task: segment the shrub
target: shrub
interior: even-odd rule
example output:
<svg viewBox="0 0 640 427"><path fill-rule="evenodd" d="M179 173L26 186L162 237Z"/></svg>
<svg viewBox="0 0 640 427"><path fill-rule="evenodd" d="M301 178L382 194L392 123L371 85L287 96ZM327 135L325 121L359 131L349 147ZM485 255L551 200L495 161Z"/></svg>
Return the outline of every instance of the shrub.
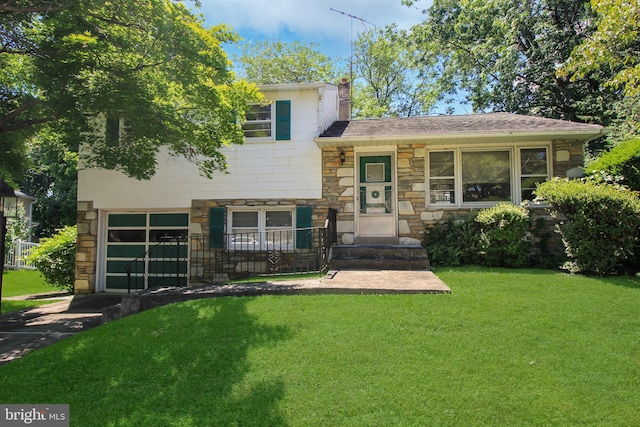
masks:
<svg viewBox="0 0 640 427"><path fill-rule="evenodd" d="M530 211L530 216L532 224L530 229L532 240L532 244L530 258L530 265L537 268L554 269L564 264L567 258L561 236L556 232L553 220L547 211L539 210L539 214L534 214Z"/></svg>
<svg viewBox="0 0 640 427"><path fill-rule="evenodd" d="M569 260L563 267L573 272L581 272L591 274L604 275L620 272L626 262L633 259L634 251L640 225L640 201L635 193L618 185L599 184L591 180L569 180L556 178L550 181L539 184L536 191L537 198L549 203L553 215L563 214L564 218L558 224Z"/></svg>
<svg viewBox="0 0 640 427"><path fill-rule="evenodd" d="M622 177L622 183L633 190L640 191L640 138L637 138L622 142L607 152L605 152L588 165L585 171L589 174L601 175L603 173L615 177Z"/></svg>
<svg viewBox="0 0 640 427"><path fill-rule="evenodd" d="M529 226L529 213L525 208L508 203L501 203L492 207L481 210L476 219L480 226L480 244L482 261L483 265L499 267L522 267L528 264L531 249L531 244L527 237Z"/></svg>
<svg viewBox="0 0 640 427"><path fill-rule="evenodd" d="M427 249L431 264L440 266L445 265L453 266L478 263L479 245L479 228L475 220L477 213L473 211L466 215L449 218L445 221L426 226L423 241L423 246Z"/></svg>
<svg viewBox="0 0 640 427"><path fill-rule="evenodd" d="M74 285L76 244L77 230L75 226L67 226L62 229L52 237L43 239L38 247L29 257L29 261L34 263L36 267L42 275L47 284L72 292Z"/></svg>

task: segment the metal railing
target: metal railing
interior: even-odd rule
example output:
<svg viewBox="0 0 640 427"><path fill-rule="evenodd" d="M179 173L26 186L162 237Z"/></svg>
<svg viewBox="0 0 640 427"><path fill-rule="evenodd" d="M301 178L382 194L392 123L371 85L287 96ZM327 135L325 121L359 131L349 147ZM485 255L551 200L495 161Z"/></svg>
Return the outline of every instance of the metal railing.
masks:
<svg viewBox="0 0 640 427"><path fill-rule="evenodd" d="M253 232L206 236L190 236L190 277L193 281L205 283L259 276L279 275L322 272L327 269L329 248L331 244L327 227L272 231L260 233Z"/></svg>
<svg viewBox="0 0 640 427"><path fill-rule="evenodd" d="M331 208L323 227L276 230L261 232L253 231L238 233L214 235L168 236L147 251L130 262L125 267L128 284L128 292L159 286L185 286L189 283L211 283L248 277L323 272L328 268L329 254L330 249L337 241L336 217L338 212Z"/></svg>
<svg viewBox="0 0 640 427"><path fill-rule="evenodd" d="M128 292L163 286L186 286L188 283L188 240L187 236L165 236L159 242L144 253L125 265L125 270L127 274Z"/></svg>

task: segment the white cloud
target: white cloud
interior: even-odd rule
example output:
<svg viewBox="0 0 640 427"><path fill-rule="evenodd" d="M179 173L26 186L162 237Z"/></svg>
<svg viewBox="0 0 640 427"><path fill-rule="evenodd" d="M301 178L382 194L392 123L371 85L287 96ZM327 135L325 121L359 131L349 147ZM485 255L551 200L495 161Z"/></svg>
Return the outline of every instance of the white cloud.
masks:
<svg viewBox="0 0 640 427"><path fill-rule="evenodd" d="M411 8L401 5L400 0L272 0L266 2L262 0L202 0L202 6L199 12L205 15L207 25L212 25L220 23L228 24L242 36L249 34L264 38L278 38L285 34L304 41L323 44L343 42L348 45L351 32L352 18L330 10L332 8L363 19L379 26L395 23L402 28L407 28L414 24L421 22L424 18L421 11L429 5L432 1L423 1L416 7ZM362 28L371 28L370 24L364 24L357 20L353 20L354 37Z"/></svg>

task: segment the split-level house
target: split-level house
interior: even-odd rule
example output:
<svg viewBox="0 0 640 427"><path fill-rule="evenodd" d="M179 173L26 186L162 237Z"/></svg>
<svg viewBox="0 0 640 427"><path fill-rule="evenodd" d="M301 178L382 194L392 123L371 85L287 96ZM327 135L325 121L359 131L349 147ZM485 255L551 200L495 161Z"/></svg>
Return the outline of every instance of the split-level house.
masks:
<svg viewBox="0 0 640 427"><path fill-rule="evenodd" d="M602 126L504 113L382 119L350 120L349 83L344 81L338 85L322 83L266 85L260 88L271 104L255 107L244 126L246 141L244 145L224 148L229 170L208 179L200 175L196 166L187 160L159 153L157 174L147 182L131 179L119 172L96 169L80 169L78 181L78 240L75 289L77 293L139 289L160 285L200 283L234 275L297 271L302 265L311 271L324 268L331 255L328 246L377 245L373 248L420 245L425 226L455 214L505 201L516 203L531 199L535 184L554 176L564 177L583 164L583 144L606 133Z"/></svg>

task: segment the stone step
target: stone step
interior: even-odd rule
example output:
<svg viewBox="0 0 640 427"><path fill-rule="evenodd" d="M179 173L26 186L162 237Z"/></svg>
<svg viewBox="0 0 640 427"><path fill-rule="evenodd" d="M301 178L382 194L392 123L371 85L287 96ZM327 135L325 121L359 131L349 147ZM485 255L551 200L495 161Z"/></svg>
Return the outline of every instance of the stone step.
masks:
<svg viewBox="0 0 640 427"><path fill-rule="evenodd" d="M338 270L369 270L373 269L382 270L428 270L430 266L427 251L423 248L419 246L379 245L339 245L332 248L330 263L330 268Z"/></svg>

